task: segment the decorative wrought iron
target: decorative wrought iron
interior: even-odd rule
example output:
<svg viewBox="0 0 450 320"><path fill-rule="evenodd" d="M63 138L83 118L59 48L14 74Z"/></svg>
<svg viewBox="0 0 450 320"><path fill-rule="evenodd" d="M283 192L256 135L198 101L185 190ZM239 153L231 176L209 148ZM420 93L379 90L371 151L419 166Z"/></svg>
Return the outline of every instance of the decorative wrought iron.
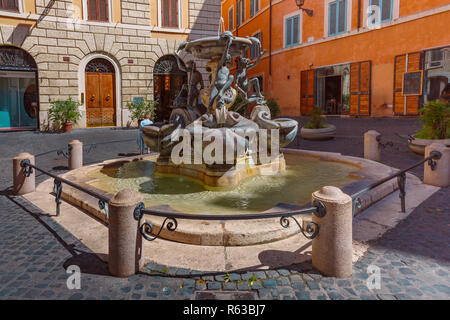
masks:
<svg viewBox="0 0 450 320"><path fill-rule="evenodd" d="M23 159L20 164L24 169L23 174L25 177L29 177L32 172L33 172L33 168L28 165L31 164L31 163L29 159Z"/></svg>
<svg viewBox="0 0 450 320"><path fill-rule="evenodd" d="M207 220L243 220L266 219L279 217L281 226L284 228L289 228L289 218L291 218L295 221L303 235L308 239L312 239L316 237L319 231L319 225L313 222L309 222L305 229L294 216L295 215L307 213L313 213L319 217L324 217L326 214L326 207L321 201L315 201L313 207L291 211L268 213L233 215L195 215L184 213L174 213L149 209L145 209L145 206L143 202L138 203L134 210L133 216L138 222L145 214L157 216L165 218L157 234L154 234L154 227L151 222L145 221L140 227L140 231L143 237L148 241L152 241L159 237L165 226L170 231L174 231L178 228L178 223L176 219Z"/></svg>
<svg viewBox="0 0 450 320"><path fill-rule="evenodd" d="M318 235L319 231L319 225L312 221L307 224L306 228L305 230L302 226L294 216L286 217L288 216L284 216L280 218L280 223L283 228L288 228L290 224L289 219L290 218L294 220L297 225L304 236L309 239L313 239Z"/></svg>
<svg viewBox="0 0 450 320"><path fill-rule="evenodd" d="M109 73L114 73L115 71L114 67L111 62L105 59L101 58L97 58L92 60L86 65L85 72L90 72Z"/></svg>
<svg viewBox="0 0 450 320"><path fill-rule="evenodd" d="M37 67L36 63L30 54L23 50L22 49L10 46L0 46L0 70L6 70L29 71L37 71Z"/></svg>
<svg viewBox="0 0 450 320"><path fill-rule="evenodd" d="M169 75L180 74L184 75L187 73L179 69L178 64L176 58L172 55L166 55L159 59L155 64L153 72L154 75ZM184 62L180 61L180 62L184 68Z"/></svg>
<svg viewBox="0 0 450 320"><path fill-rule="evenodd" d="M67 149L67 153L64 149L57 150L57 154L58 156L62 155L66 158L69 158L70 151L72 150L72 145L69 144Z"/></svg>
<svg viewBox="0 0 450 320"><path fill-rule="evenodd" d="M319 218L323 218L326 214L326 207L322 202L318 200L314 200L313 202L313 206L317 208L316 211L312 212Z"/></svg>
<svg viewBox="0 0 450 320"><path fill-rule="evenodd" d="M62 181L56 178L54 180L54 188L56 207L56 216L59 216L60 214L61 195L62 189Z"/></svg>
<svg viewBox="0 0 450 320"><path fill-rule="evenodd" d="M427 162L428 165L430 165L433 171L437 164L435 160L441 159L442 155L438 150L431 151L429 156L409 167L393 174L376 182L371 184L363 189L357 192L352 195L353 203L353 215L357 214L355 210L361 208L361 195L395 178L397 178L398 187L400 192L399 196L401 200L401 211L404 212L406 211L405 205L406 193L405 187L406 183L406 172L407 172Z"/></svg>
<svg viewBox="0 0 450 320"><path fill-rule="evenodd" d="M105 214L107 219L109 219L109 209L108 202L105 201L101 199L98 201L98 205L100 209L101 210L105 210Z"/></svg>
<svg viewBox="0 0 450 320"><path fill-rule="evenodd" d="M431 168L433 172L434 171L436 167L437 163L435 160L439 160L442 156L443 155L439 152L437 151L434 151L430 152L430 159L428 159L428 164Z"/></svg>
<svg viewBox="0 0 450 320"><path fill-rule="evenodd" d="M406 178L406 173L401 173L397 178L399 189L399 195L401 202L401 212L406 212L405 204L406 190L405 192Z"/></svg>
<svg viewBox="0 0 450 320"><path fill-rule="evenodd" d="M170 217L166 217L163 222L157 234L155 236L153 233L154 229L153 225L149 222L144 222L141 226L140 230L141 234L146 240L151 241L157 239L164 228L165 227L170 231L172 232L176 230L178 226L177 220L174 218ZM167 221L167 226L166 224Z"/></svg>

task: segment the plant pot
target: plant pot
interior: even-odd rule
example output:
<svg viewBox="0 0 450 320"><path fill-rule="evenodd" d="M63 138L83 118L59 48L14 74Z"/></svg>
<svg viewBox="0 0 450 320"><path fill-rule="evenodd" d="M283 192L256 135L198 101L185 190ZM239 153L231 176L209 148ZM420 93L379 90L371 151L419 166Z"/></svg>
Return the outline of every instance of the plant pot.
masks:
<svg viewBox="0 0 450 320"><path fill-rule="evenodd" d="M307 129L309 128L302 127L300 131L302 138L306 140L325 140L332 139L335 137L336 131L336 127L333 125L327 124L325 128L317 129Z"/></svg>
<svg viewBox="0 0 450 320"><path fill-rule="evenodd" d="M63 128L63 132L71 132L72 130L73 123L71 122L66 122L65 124L64 122Z"/></svg>
<svg viewBox="0 0 450 320"><path fill-rule="evenodd" d="M413 140L409 140L408 143L409 149L415 153L419 155L424 155L425 153L425 147L432 144L433 143L437 143L445 145L450 148L450 139L420 139L416 138Z"/></svg>

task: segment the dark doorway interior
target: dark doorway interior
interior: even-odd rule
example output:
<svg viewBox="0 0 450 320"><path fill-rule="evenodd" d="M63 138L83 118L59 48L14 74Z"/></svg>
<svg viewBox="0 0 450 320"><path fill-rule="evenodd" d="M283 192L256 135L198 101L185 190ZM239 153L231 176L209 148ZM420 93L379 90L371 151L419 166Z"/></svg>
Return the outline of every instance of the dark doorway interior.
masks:
<svg viewBox="0 0 450 320"><path fill-rule="evenodd" d="M340 107L342 103L342 82L341 76L331 76L325 78L325 107L324 114L340 114Z"/></svg>

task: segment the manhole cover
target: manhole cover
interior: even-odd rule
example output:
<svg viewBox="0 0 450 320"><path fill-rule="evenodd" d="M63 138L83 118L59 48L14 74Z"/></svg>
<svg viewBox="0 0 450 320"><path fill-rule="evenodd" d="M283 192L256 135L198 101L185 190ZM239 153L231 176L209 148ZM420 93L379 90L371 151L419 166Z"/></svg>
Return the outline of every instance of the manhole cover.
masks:
<svg viewBox="0 0 450 320"><path fill-rule="evenodd" d="M228 292L210 291L197 291L195 297L196 300L255 300L257 299L256 292L244 291L238 291L234 292L232 291Z"/></svg>

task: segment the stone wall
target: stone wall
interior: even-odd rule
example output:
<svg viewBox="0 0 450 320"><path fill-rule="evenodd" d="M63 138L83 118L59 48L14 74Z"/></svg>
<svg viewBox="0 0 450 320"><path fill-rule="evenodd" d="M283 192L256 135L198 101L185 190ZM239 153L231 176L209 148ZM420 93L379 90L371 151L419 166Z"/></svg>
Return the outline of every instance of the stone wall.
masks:
<svg viewBox="0 0 450 320"><path fill-rule="evenodd" d="M11 44L22 48L33 56L38 66L40 113L40 125L42 129L47 122L47 111L52 101L71 97L80 101L80 92L85 90L80 75L85 71L80 69L95 53L109 57L117 66L116 79L120 78L119 91L115 93L120 105L116 110L116 122L118 126L126 126L129 120L126 104L136 96L153 99L153 66L159 58L176 50L182 39L153 38L150 26L149 0L122 0L122 24L90 22L65 19L55 19L55 17L64 18L71 15L71 0L62 0L54 1L51 7L51 0L36 0L37 12L43 20L37 21L36 27L0 25L0 44ZM202 36L210 36L213 31L217 29L220 12L220 1L204 0L191 0L189 6L190 25L192 29L188 37L192 39ZM83 105L83 119L79 122L80 127L85 127L85 110ZM200 71L205 72L201 65ZM215 21L215 25L208 24ZM214 6L211 2L217 2Z"/></svg>

